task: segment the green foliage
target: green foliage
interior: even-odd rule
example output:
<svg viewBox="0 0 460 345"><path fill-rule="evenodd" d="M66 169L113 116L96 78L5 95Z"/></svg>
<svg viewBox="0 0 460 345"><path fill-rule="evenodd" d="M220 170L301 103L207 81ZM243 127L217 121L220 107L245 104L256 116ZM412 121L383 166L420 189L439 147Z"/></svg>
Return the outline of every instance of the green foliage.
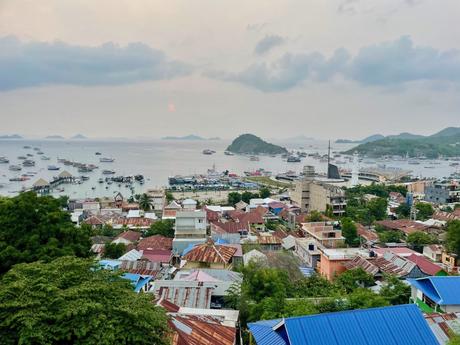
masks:
<svg viewBox="0 0 460 345"><path fill-rule="evenodd" d="M360 185L350 188L346 188L346 194L348 198L357 197L361 197L366 194L375 195L382 198L388 198L391 191L392 192L399 192L405 197L407 193L407 188L403 185L389 185L372 183L371 185Z"/></svg>
<svg viewBox="0 0 460 345"><path fill-rule="evenodd" d="M389 302L383 297L379 295L368 289L362 288L358 288L348 295L349 309L363 309L387 306L389 305Z"/></svg>
<svg viewBox="0 0 460 345"><path fill-rule="evenodd" d="M410 215L410 211L411 209L409 205L405 203L400 205L396 208L395 213L397 214L398 218L408 218Z"/></svg>
<svg viewBox="0 0 460 345"><path fill-rule="evenodd" d="M279 228L280 224L280 222L275 220L267 220L265 223L265 227L270 230L275 230Z"/></svg>
<svg viewBox="0 0 460 345"><path fill-rule="evenodd" d="M307 218L308 222L319 222L323 220L323 216L322 215L319 211L315 210L313 210L308 214Z"/></svg>
<svg viewBox="0 0 460 345"><path fill-rule="evenodd" d="M106 243L104 249L104 257L106 258L117 259L120 257L126 252L126 248L125 244L121 243Z"/></svg>
<svg viewBox="0 0 460 345"><path fill-rule="evenodd" d="M415 206L417 210L417 219L423 221L429 219L433 215L434 211L434 210L431 204L427 203L420 203L422 202L418 203Z"/></svg>
<svg viewBox="0 0 460 345"><path fill-rule="evenodd" d="M294 282L292 287L292 291L293 297L328 297L336 295L339 293L340 288L339 288L328 280L320 275L316 274L310 277L306 277Z"/></svg>
<svg viewBox="0 0 460 345"><path fill-rule="evenodd" d="M173 195L170 191L166 191L165 193L165 197L167 202L168 203L172 202L174 200L174 196Z"/></svg>
<svg viewBox="0 0 460 345"><path fill-rule="evenodd" d="M373 276L369 274L361 268L357 268L355 269L347 270L341 274L335 279L334 283L339 287L348 293L352 292L359 287L366 287L374 285L375 281Z"/></svg>
<svg viewBox="0 0 460 345"><path fill-rule="evenodd" d="M424 232L418 231L417 231L408 235L406 241L409 244L416 250L421 252L423 250L423 246L431 244L435 244L438 242L436 237L433 235Z"/></svg>
<svg viewBox="0 0 460 345"><path fill-rule="evenodd" d="M167 220L159 220L153 223L150 227L148 231L146 232L145 237L147 237L155 235L161 235L166 237L173 238L174 236L174 221L169 219L165 219Z"/></svg>
<svg viewBox="0 0 460 345"><path fill-rule="evenodd" d="M397 231L389 230L387 231L382 231L378 232L379 242L382 243L398 243L401 241L402 237L402 236L401 232Z"/></svg>
<svg viewBox="0 0 460 345"><path fill-rule="evenodd" d="M451 334L449 339L446 345L460 345L460 335L452 332L454 334Z"/></svg>
<svg viewBox="0 0 460 345"><path fill-rule="evenodd" d="M460 220L456 220L449 222L447 226L447 238L446 243L449 250L454 253L458 255L460 255Z"/></svg>
<svg viewBox="0 0 460 345"><path fill-rule="evenodd" d="M242 193L241 198L244 202L249 204L250 200L251 199L260 197L258 193L252 193L248 191L246 191Z"/></svg>
<svg viewBox="0 0 460 345"><path fill-rule="evenodd" d="M139 198L138 200L140 209L146 211L150 210L151 206L151 202L150 198L147 194L143 193Z"/></svg>
<svg viewBox="0 0 460 345"><path fill-rule="evenodd" d="M121 232L120 229L115 229L109 224L104 224L101 230L101 233L103 236L114 237L116 236Z"/></svg>
<svg viewBox="0 0 460 345"><path fill-rule="evenodd" d="M270 197L271 193L270 189L265 187L263 187L259 190L259 194L260 198L266 198Z"/></svg>
<svg viewBox="0 0 460 345"><path fill-rule="evenodd" d="M230 192L227 197L228 199L228 204L233 206L240 201L241 201L241 194L237 192Z"/></svg>
<svg viewBox="0 0 460 345"><path fill-rule="evenodd" d="M385 285L380 289L380 294L389 304L394 305L404 304L409 302L410 295L411 291L410 287L395 276L385 276Z"/></svg>
<svg viewBox="0 0 460 345"><path fill-rule="evenodd" d="M48 263L39 262L17 265L2 277L0 285L0 338L2 344L98 344L102 345L121 344L150 344L165 345L170 343L166 316L163 310L154 305L151 294L135 294L130 283L107 270L95 269L92 260L86 260L69 257L63 257Z"/></svg>
<svg viewBox="0 0 460 345"><path fill-rule="evenodd" d="M359 245L359 240L356 226L352 219L347 217L345 217L341 219L341 222L342 234L345 238L345 243L351 246L354 246Z"/></svg>
<svg viewBox="0 0 460 345"><path fill-rule="evenodd" d="M71 221L69 214L62 210L60 201L50 196L38 197L34 192L27 192L13 198L0 199L0 274L6 272L15 264L23 262L31 262L39 260L48 261L61 256L72 255L80 257L89 257L91 244L90 238L92 230L88 227L77 228Z"/></svg>
<svg viewBox="0 0 460 345"><path fill-rule="evenodd" d="M387 209L388 203L386 199L382 198L376 198L371 200L367 203L367 207L372 217L376 220L382 220L386 218L387 216Z"/></svg>
<svg viewBox="0 0 460 345"><path fill-rule="evenodd" d="M252 134L243 134L234 139L232 143L228 146L226 150L232 152L236 153L261 154L278 154L287 153L288 151L283 147L266 142L260 138Z"/></svg>

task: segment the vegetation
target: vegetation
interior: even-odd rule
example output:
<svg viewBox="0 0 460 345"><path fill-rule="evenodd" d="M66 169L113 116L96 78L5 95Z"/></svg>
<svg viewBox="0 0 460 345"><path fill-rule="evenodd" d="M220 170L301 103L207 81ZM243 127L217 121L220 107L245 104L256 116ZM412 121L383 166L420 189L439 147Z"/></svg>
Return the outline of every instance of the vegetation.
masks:
<svg viewBox="0 0 460 345"><path fill-rule="evenodd" d="M388 198L391 191L392 192L398 192L405 196L407 195L407 188L403 185L389 185L372 183L371 185L363 186L365 185L360 185L350 188L346 188L346 194L347 198L361 198L363 195L368 194L374 195L383 198Z"/></svg>
<svg viewBox="0 0 460 345"><path fill-rule="evenodd" d="M402 237L402 233L399 231L387 230L383 230L385 231L378 231L378 233L379 241L382 243L397 243L401 242Z"/></svg>
<svg viewBox="0 0 460 345"><path fill-rule="evenodd" d="M243 134L234 139L232 143L228 146L226 150L231 152L243 154L278 154L287 153L288 151L283 147L269 143L256 136L252 134Z"/></svg>
<svg viewBox="0 0 460 345"><path fill-rule="evenodd" d="M294 185L293 184L288 182L284 182L272 179L270 177L266 176L252 176L248 177L243 178L248 181L257 183L260 185L264 185L268 187L277 188L290 188Z"/></svg>
<svg viewBox="0 0 460 345"><path fill-rule="evenodd" d="M449 221L447 228L447 239L446 244L448 249L452 252L458 255L460 255L460 221L458 220L454 220L450 222Z"/></svg>
<svg viewBox="0 0 460 345"><path fill-rule="evenodd" d="M174 221L169 219L165 219L167 220L159 220L153 223L148 230L145 235L147 237L155 235L159 235L171 238L175 237L174 236Z"/></svg>
<svg viewBox="0 0 460 345"><path fill-rule="evenodd" d="M174 196L173 195L170 191L166 191L165 193L165 197L167 202L168 203L172 202L174 200Z"/></svg>
<svg viewBox="0 0 460 345"><path fill-rule="evenodd" d="M310 222L319 222L324 220L323 216L320 212L316 210L312 210L308 215L307 217L307 221Z"/></svg>
<svg viewBox="0 0 460 345"><path fill-rule="evenodd" d="M126 251L126 245L122 243L106 243L104 247L104 257L106 258L117 259L123 255Z"/></svg>
<svg viewBox="0 0 460 345"><path fill-rule="evenodd" d="M423 251L423 247L427 245L439 243L437 239L434 235L430 234L420 231L416 231L408 235L406 241L414 250L421 252Z"/></svg>
<svg viewBox="0 0 460 345"><path fill-rule="evenodd" d="M342 236L345 237L345 243L350 246L354 246L359 245L359 239L356 225L355 224L352 219L348 218L349 217L345 217L341 219Z"/></svg>
<svg viewBox="0 0 460 345"><path fill-rule="evenodd" d="M417 219L420 220L424 221L428 219L430 219L434 212L434 210L431 204L419 202L415 205L417 212Z"/></svg>
<svg viewBox="0 0 460 345"><path fill-rule="evenodd" d="M138 200L140 209L146 211L150 210L151 206L151 202L150 198L147 194L143 193L139 198Z"/></svg>
<svg viewBox="0 0 460 345"><path fill-rule="evenodd" d="M128 280L123 279L107 270L96 269L91 260L79 259L71 257L62 257L49 263L39 262L17 265L2 277L0 285L0 338L2 344L156 344L161 345L170 343L166 316L163 310L155 306L151 294L136 294Z"/></svg>
<svg viewBox="0 0 460 345"><path fill-rule="evenodd" d="M263 198L267 197L266 195L268 194L268 197L271 193L267 188L263 188L258 192L260 193L254 193L249 191L245 191L242 193L236 192L232 192L228 193L227 199L229 199L227 201L229 205L234 205L240 201L244 201L245 203L249 203L250 199L257 198Z"/></svg>
<svg viewBox="0 0 460 345"><path fill-rule="evenodd" d="M77 228L71 221L69 214L62 210L59 200L49 196L41 197L32 192L27 192L13 198L0 198L0 274L5 273L15 264L25 262L31 262L39 260L50 261L58 257L73 255L79 257L89 257L91 244L90 238L92 230L88 227Z"/></svg>
<svg viewBox="0 0 460 345"><path fill-rule="evenodd" d="M348 200L346 211L346 216L350 218L355 221L359 222L365 225L371 225L374 221L378 220L382 220L386 218L387 214L387 199L380 197L378 197L367 202L367 201L362 198L352 198Z"/></svg>

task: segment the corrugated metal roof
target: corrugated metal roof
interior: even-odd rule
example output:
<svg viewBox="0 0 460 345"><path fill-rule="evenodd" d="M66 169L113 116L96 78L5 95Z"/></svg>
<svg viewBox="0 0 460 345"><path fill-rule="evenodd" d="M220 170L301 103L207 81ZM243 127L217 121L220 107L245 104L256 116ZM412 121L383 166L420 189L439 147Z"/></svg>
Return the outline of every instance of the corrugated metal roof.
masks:
<svg viewBox="0 0 460 345"><path fill-rule="evenodd" d="M313 344L348 345L375 345L438 345L437 340L415 304L367 309L289 318L283 321L273 320L270 324L265 321L248 325L258 345L276 344L305 345ZM288 341L284 341L282 335L284 330L288 333Z"/></svg>
<svg viewBox="0 0 460 345"><path fill-rule="evenodd" d="M427 277L416 279L410 279L408 280L410 284L420 290L431 299L435 302L440 305L460 305L460 276L447 276L443 277Z"/></svg>
<svg viewBox="0 0 460 345"><path fill-rule="evenodd" d="M186 254L183 257L184 260L195 262L218 263L229 263L238 249L231 247L223 245L216 245L210 241L203 244L197 245Z"/></svg>

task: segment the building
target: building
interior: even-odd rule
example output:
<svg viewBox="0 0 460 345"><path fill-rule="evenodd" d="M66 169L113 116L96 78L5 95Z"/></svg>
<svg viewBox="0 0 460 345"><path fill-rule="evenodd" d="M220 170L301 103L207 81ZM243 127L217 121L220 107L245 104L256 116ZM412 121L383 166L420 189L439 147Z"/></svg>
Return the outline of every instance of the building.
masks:
<svg viewBox="0 0 460 345"><path fill-rule="evenodd" d="M183 268L204 268L227 269L232 269L233 257L238 249L234 247L216 244L211 241L209 241L203 244L196 245L182 257L187 262Z"/></svg>
<svg viewBox="0 0 460 345"><path fill-rule="evenodd" d="M337 248L335 249L321 249L320 261L317 264L317 271L329 280L333 280L336 276L347 270L344 264L351 260L358 255L365 258L369 258L369 252L358 248Z"/></svg>
<svg viewBox="0 0 460 345"><path fill-rule="evenodd" d="M442 245L432 244L434 245L428 245L423 247L423 255L435 262L441 262L443 249Z"/></svg>
<svg viewBox="0 0 460 345"><path fill-rule="evenodd" d="M318 248L318 244L315 240L307 238L295 238L295 247L294 251L297 256L309 267L316 268L318 262L321 256L321 252Z"/></svg>
<svg viewBox="0 0 460 345"><path fill-rule="evenodd" d="M243 259L244 265L246 265L250 263L253 260L257 262L260 261L266 262L267 260L267 256L263 253L256 249L253 249L243 255Z"/></svg>
<svg viewBox="0 0 460 345"><path fill-rule="evenodd" d="M424 312L438 312L455 313L460 312L460 276L432 277L433 276L417 279L409 279L408 281L411 286L411 298L412 302L417 304Z"/></svg>
<svg viewBox="0 0 460 345"><path fill-rule="evenodd" d="M176 213L175 230L175 235L173 241L173 251L178 254L180 254L190 245L206 243L207 235L206 227L207 229L206 212L204 211L179 211Z"/></svg>
<svg viewBox="0 0 460 345"><path fill-rule="evenodd" d="M185 199L182 203L183 209L187 211L192 211L196 210L197 205L197 201L196 201L192 199Z"/></svg>
<svg viewBox="0 0 460 345"><path fill-rule="evenodd" d="M291 200L301 207L301 212L309 213L313 211L325 212L329 208L332 210L333 214L339 216L344 214L346 206L345 191L341 188L325 181L319 181L314 179L315 173L313 166L304 166L304 179L297 181L295 189L291 194Z"/></svg>
<svg viewBox="0 0 460 345"><path fill-rule="evenodd" d="M341 229L335 228L332 224L325 222L312 222L308 223L302 223L302 229L306 237L310 237L314 239L321 245L328 248L337 248L343 246L345 239L342 235Z"/></svg>
<svg viewBox="0 0 460 345"><path fill-rule="evenodd" d="M425 200L432 203L437 204L445 204L456 203L460 202L460 186L457 182L441 183L436 182L432 184L425 187Z"/></svg>
<svg viewBox="0 0 460 345"><path fill-rule="evenodd" d="M443 252L441 258L442 265L445 267L448 272L458 272L458 268L460 265L460 259L457 254L453 253Z"/></svg>
<svg viewBox="0 0 460 345"><path fill-rule="evenodd" d="M343 345L390 344L407 345L419 344L430 345L439 345L438 341L428 325L419 309L414 305L402 305L322 314L263 321L248 324L249 329L257 345L312 345L316 344Z"/></svg>
<svg viewBox="0 0 460 345"><path fill-rule="evenodd" d="M140 239L141 235L139 232L129 230L121 233L111 242L116 244L121 243L122 243L126 245L132 244L136 242Z"/></svg>

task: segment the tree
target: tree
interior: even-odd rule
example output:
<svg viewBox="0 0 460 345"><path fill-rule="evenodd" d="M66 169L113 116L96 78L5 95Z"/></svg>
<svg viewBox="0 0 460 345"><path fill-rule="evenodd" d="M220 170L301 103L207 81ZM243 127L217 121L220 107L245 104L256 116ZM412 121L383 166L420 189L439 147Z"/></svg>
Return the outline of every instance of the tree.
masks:
<svg viewBox="0 0 460 345"><path fill-rule="evenodd" d="M379 295L368 289L362 288L358 288L347 296L349 305L349 309L365 309L377 307L388 306L389 302L383 297Z"/></svg>
<svg viewBox="0 0 460 345"><path fill-rule="evenodd" d="M318 222L323 220L323 216L322 215L319 211L315 210L312 210L307 217L307 220L310 222Z"/></svg>
<svg viewBox="0 0 460 345"><path fill-rule="evenodd" d="M286 301L286 303L283 314L283 317L291 317L309 315L313 314L317 314L319 311L317 307L311 302L304 299L298 299Z"/></svg>
<svg viewBox="0 0 460 345"><path fill-rule="evenodd" d="M0 337L2 344L98 344L104 345L115 344L152 344L165 345L170 343L170 339L166 316L163 310L154 305L152 294L135 294L130 282L109 271L96 268L92 260L63 257L49 263L39 262L17 265L2 277L0 285Z"/></svg>
<svg viewBox="0 0 460 345"><path fill-rule="evenodd" d="M139 202L139 206L142 210L147 211L151 208L151 202L150 198L147 194L143 193L139 198L138 200Z"/></svg>
<svg viewBox="0 0 460 345"><path fill-rule="evenodd" d="M170 191L166 191L165 193L165 197L167 202L168 203L172 202L174 200L174 196L173 195Z"/></svg>
<svg viewBox="0 0 460 345"><path fill-rule="evenodd" d="M359 244L359 240L356 226L352 219L348 218L349 217L345 217L341 219L342 234L345 238L345 243L351 246L355 246L355 245Z"/></svg>
<svg viewBox="0 0 460 345"><path fill-rule="evenodd" d="M450 222L449 221L447 228L447 241L446 239L447 248L452 252L458 255L460 255L460 220L454 220Z"/></svg>
<svg viewBox="0 0 460 345"><path fill-rule="evenodd" d="M408 235L406 241L409 244L416 250L421 252L423 249L424 245L434 244L438 242L435 236L426 233L421 231L417 231Z"/></svg>
<svg viewBox="0 0 460 345"><path fill-rule="evenodd" d="M385 276L385 283L380 291L380 295L392 305L396 305L408 303L410 296L411 290L409 286L401 281L401 280L394 276Z"/></svg>
<svg viewBox="0 0 460 345"><path fill-rule="evenodd" d="M122 243L106 243L104 247L104 257L106 258L117 259L123 255L126 251L126 245Z"/></svg>
<svg viewBox="0 0 460 345"><path fill-rule="evenodd" d="M386 199L382 198L376 198L371 200L367 203L367 207L370 213L375 219L376 220L382 220L386 218L387 216L387 208L388 204Z"/></svg>
<svg viewBox="0 0 460 345"><path fill-rule="evenodd" d="M292 292L295 297L328 297L336 295L338 292L338 287L329 281L329 280L318 274L313 274L315 275L298 280L294 282L292 288Z"/></svg>
<svg viewBox="0 0 460 345"><path fill-rule="evenodd" d="M387 230L389 231L384 231L378 232L379 241L382 243L398 243L401 241L402 235L400 231L399 231Z"/></svg>
<svg viewBox="0 0 460 345"><path fill-rule="evenodd" d="M250 201L250 199L257 198L260 196L256 193L252 193L248 191L246 191L241 194L241 201L242 199L245 203L249 203Z"/></svg>
<svg viewBox="0 0 460 345"><path fill-rule="evenodd" d="M146 237L152 236L155 235L159 235L171 238L175 237L174 236L174 221L169 219L165 219L167 220L159 220L155 222L151 225L149 229L146 233Z"/></svg>
<svg viewBox="0 0 460 345"><path fill-rule="evenodd" d="M237 192L229 192L227 197L229 206L230 205L234 205L240 201L241 201L241 194Z"/></svg>
<svg viewBox="0 0 460 345"><path fill-rule="evenodd" d="M342 289L346 292L349 293L360 287L366 287L374 285L375 281L373 276L369 274L361 268L357 268L355 269L351 269L346 271L342 273L336 278L334 282L338 287Z"/></svg>
<svg viewBox="0 0 460 345"><path fill-rule="evenodd" d="M434 211L434 210L431 204L427 203L420 202L415 205L415 206L417 210L417 219L423 221L429 219L433 215Z"/></svg>
<svg viewBox="0 0 460 345"><path fill-rule="evenodd" d="M271 194L271 190L266 187L262 187L259 192L260 196L260 198L268 198Z"/></svg>
<svg viewBox="0 0 460 345"><path fill-rule="evenodd" d="M0 199L0 274L6 272L15 264L23 262L31 262L39 260L50 261L60 256L73 255L80 257L90 257L91 240L90 242L91 231L89 227L78 228L71 222L69 214L61 209L60 201L50 196L39 197L33 192L26 192L12 198Z"/></svg>
<svg viewBox="0 0 460 345"><path fill-rule="evenodd" d="M400 218L408 218L410 214L410 209L411 209L409 205L405 203L403 203L397 207L395 211L399 219Z"/></svg>

